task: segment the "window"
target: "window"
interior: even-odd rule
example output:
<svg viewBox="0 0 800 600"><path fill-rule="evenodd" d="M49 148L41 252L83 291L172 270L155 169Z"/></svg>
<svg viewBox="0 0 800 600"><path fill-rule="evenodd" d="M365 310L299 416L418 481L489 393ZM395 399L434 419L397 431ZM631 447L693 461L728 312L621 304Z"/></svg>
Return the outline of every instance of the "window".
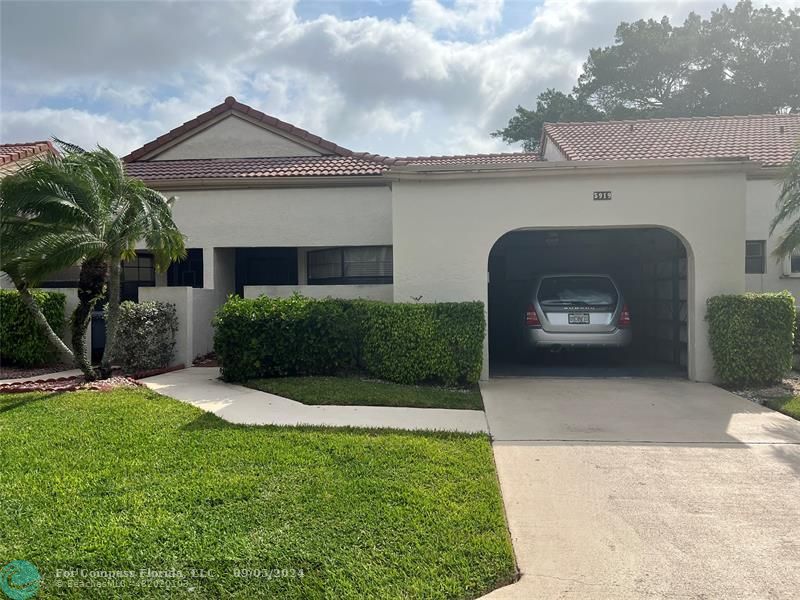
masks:
<svg viewBox="0 0 800 600"><path fill-rule="evenodd" d="M787 259L788 267L788 274L795 275L800 275L800 248L795 249Z"/></svg>
<svg viewBox="0 0 800 600"><path fill-rule="evenodd" d="M765 240L748 240L746 243L745 270L746 274L763 274L765 271Z"/></svg>
<svg viewBox="0 0 800 600"><path fill-rule="evenodd" d="M393 256L391 246L365 246L363 247L348 247L327 249L307 252L308 284L348 284L371 283L392 283Z"/></svg>
<svg viewBox="0 0 800 600"><path fill-rule="evenodd" d="M138 288L143 286L147 287L151 287L155 286L155 274L154 259L152 255L142 253L132 260L126 260L122 262L121 283L121 301L130 300L138 302Z"/></svg>
<svg viewBox="0 0 800 600"><path fill-rule="evenodd" d="M167 273L167 286L175 286L203 288L203 249L188 249L186 258L178 262L173 262L169 267Z"/></svg>
<svg viewBox="0 0 800 600"><path fill-rule="evenodd" d="M612 281L606 277L578 276L565 276L563 277L547 277L542 280L538 292L538 301L543 306L555 307L574 306L610 306L615 307L618 301L618 293Z"/></svg>

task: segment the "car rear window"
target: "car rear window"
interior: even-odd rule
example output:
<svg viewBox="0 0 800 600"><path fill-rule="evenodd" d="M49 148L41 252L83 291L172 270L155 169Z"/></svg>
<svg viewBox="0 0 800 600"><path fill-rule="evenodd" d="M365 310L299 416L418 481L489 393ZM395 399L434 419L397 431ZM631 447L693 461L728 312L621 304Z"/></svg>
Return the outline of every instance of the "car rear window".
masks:
<svg viewBox="0 0 800 600"><path fill-rule="evenodd" d="M618 299L617 290L609 278L594 276L545 277L541 282L538 293L538 300L541 305L575 305L598 306L616 306Z"/></svg>

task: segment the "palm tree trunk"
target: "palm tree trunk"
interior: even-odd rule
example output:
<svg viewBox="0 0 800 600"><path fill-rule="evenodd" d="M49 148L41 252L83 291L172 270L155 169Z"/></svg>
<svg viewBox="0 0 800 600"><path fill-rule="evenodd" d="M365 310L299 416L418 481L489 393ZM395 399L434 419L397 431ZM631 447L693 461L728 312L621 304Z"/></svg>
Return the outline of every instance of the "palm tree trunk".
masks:
<svg viewBox="0 0 800 600"><path fill-rule="evenodd" d="M86 259L81 266L78 288L78 296L79 302L72 316L72 344L76 363L89 381L97 379L97 374L92 366L87 350L85 340L85 334L91 319L91 313L97 301L101 299L103 294L108 272L108 266L102 259Z"/></svg>
<svg viewBox="0 0 800 600"><path fill-rule="evenodd" d="M120 294L121 258L116 256L111 259L110 268L108 302L106 314L106 343L100 367L100 378L107 378L111 376L112 361L116 343L116 335L119 316Z"/></svg>
<svg viewBox="0 0 800 600"><path fill-rule="evenodd" d="M62 359L69 364L75 364L75 357L72 351L54 331L41 310L36 300L30 292L26 283L20 283L16 285L22 301L32 314L36 322L39 324L48 340L57 350Z"/></svg>

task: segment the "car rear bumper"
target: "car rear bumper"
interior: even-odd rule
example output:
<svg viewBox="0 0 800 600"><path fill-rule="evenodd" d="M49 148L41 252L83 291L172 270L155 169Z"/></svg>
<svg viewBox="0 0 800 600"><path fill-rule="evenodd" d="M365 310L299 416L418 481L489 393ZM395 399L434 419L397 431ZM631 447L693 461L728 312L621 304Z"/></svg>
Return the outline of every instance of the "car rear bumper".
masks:
<svg viewBox="0 0 800 600"><path fill-rule="evenodd" d="M528 333L528 339L532 346L539 347L624 347L630 344L632 337L631 329L616 329L611 332L595 332L579 333L547 332L540 328L529 328Z"/></svg>

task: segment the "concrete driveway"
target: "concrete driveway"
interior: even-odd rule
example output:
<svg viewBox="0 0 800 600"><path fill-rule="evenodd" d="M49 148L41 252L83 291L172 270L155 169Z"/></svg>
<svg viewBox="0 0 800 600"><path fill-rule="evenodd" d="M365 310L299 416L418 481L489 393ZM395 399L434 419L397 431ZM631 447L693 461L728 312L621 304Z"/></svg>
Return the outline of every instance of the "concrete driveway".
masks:
<svg viewBox="0 0 800 600"><path fill-rule="evenodd" d="M800 599L800 423L709 385L678 380L614 379L496 379L481 385L512 537L522 577L518 583L493 592L486 598L564 599L671 598L723 599Z"/></svg>

